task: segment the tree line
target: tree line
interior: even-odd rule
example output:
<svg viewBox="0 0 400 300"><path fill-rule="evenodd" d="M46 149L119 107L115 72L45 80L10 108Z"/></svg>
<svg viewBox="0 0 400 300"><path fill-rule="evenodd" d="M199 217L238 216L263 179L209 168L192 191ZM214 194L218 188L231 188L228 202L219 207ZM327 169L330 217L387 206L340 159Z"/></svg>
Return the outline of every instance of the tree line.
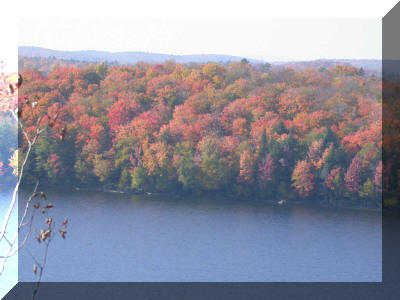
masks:
<svg viewBox="0 0 400 300"><path fill-rule="evenodd" d="M220 193L226 195L272 199L307 199L311 201L339 201L355 204L379 206L381 201L382 183L382 79L361 69L346 65L298 70L285 67L273 68L268 64L252 65L246 60L225 65L215 63L186 65L168 61L162 64L139 63L129 66L108 66L104 63L79 66L57 66L47 73L25 67L21 73L24 83L19 92L19 113L28 131L35 128L38 115L46 115L39 121L48 125L38 141L27 167L31 180L38 178L50 185L77 186L95 186L134 191L149 191L187 193ZM21 143L19 151L23 152L25 146ZM6 162L2 172L7 173ZM0 127L0 135L5 130Z"/></svg>

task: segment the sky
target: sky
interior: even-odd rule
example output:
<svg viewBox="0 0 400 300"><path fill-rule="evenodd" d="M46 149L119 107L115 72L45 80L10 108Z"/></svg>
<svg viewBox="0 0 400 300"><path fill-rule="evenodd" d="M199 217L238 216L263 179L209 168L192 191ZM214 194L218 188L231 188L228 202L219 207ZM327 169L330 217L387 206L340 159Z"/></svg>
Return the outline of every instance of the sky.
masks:
<svg viewBox="0 0 400 300"><path fill-rule="evenodd" d="M380 59L382 54L381 45L382 36L380 19L303 19L159 19L27 19L19 20L19 28L18 45L43 47L58 50L98 50L115 52L128 51L140 51L171 54L225 54L270 61L309 60L325 58Z"/></svg>

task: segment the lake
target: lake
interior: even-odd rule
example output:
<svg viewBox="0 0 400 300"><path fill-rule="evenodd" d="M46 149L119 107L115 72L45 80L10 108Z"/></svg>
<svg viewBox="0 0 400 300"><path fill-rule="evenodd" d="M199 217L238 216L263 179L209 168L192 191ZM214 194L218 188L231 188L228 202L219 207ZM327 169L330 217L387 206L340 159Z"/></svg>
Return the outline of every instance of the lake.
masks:
<svg viewBox="0 0 400 300"><path fill-rule="evenodd" d="M2 298L9 290L12 287L18 282L18 276L17 272L18 268L18 256L14 255L6 260L6 262L4 270L0 277L0 298ZM5 186L0 184L0 226L2 226L4 218L9 207L12 196L12 191L9 186ZM17 220L17 209L15 208L10 216L8 228L6 236L11 239L16 231L18 226ZM9 246L4 239L0 244L0 256L5 255L9 248Z"/></svg>
<svg viewBox="0 0 400 300"><path fill-rule="evenodd" d="M369 282L382 280L382 221L381 212L299 205L280 205L242 200L231 200L214 197L176 197L165 195L136 195L80 191L68 192L53 192L48 192L48 197L55 206L52 213L56 221L61 222L66 216L69 220L67 239L56 238L51 245L43 281L139 281L162 282L179 281L202 282L329 282L336 281ZM31 256L24 249L19 255L19 281L34 281ZM32 238L28 247L35 256L43 252L43 245ZM35 224L44 224L44 218L41 214Z"/></svg>

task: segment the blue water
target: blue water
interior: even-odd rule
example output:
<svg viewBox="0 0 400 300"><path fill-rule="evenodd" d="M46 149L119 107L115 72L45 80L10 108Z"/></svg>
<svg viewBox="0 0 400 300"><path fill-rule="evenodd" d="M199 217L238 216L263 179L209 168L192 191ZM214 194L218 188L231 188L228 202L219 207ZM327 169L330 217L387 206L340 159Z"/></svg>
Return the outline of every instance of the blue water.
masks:
<svg viewBox="0 0 400 300"><path fill-rule="evenodd" d="M16 255L6 260L4 270L0 277L0 299L18 282L18 255ZM9 207L10 202L12 197L12 192L11 187L0 186L0 228L3 224L4 217ZM17 205L12 214L9 222L7 238L11 239L17 229ZM0 255L4 255L9 248L5 240L0 243Z"/></svg>
<svg viewBox="0 0 400 300"><path fill-rule="evenodd" d="M276 282L283 281L305 282L358 281L382 281L382 239L381 212L326 208L297 205L277 205L257 202L225 200L217 198L178 198L166 196L145 196L77 191L72 193L49 192L48 197L55 207L52 213L56 221L62 221L65 216L70 220L66 241L58 238L52 242L43 281L159 281ZM20 281L35 281L32 269L32 258L23 250L20 255L19 274ZM39 257L43 252L43 246L32 239L28 246L33 255ZM36 220L36 228L44 225L44 216Z"/></svg>

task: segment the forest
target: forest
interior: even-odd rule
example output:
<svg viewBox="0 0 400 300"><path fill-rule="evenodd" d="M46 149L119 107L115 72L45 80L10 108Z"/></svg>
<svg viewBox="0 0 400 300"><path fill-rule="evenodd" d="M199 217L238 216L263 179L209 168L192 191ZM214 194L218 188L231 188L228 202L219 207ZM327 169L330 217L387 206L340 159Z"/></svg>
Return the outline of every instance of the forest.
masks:
<svg viewBox="0 0 400 300"><path fill-rule="evenodd" d="M196 64L182 64L170 61L160 64L138 63L133 65L81 64L52 64L48 71L25 67L19 69L24 82L19 91L19 115L33 135L38 116L45 115L40 121L48 127L40 138L28 163L28 183L40 178L41 183L53 186L114 189L125 191L188 194L205 194L210 193L236 197L271 200L280 199L331 203L342 202L352 205L380 207L382 198L382 77L350 65L296 69L284 66L272 68L268 63L253 64L244 58L241 62ZM13 172L8 161L12 148L2 144L0 155L0 173L5 178ZM13 132L4 113L0 123L0 136L2 140ZM19 133L20 151L25 151L24 137Z"/></svg>

